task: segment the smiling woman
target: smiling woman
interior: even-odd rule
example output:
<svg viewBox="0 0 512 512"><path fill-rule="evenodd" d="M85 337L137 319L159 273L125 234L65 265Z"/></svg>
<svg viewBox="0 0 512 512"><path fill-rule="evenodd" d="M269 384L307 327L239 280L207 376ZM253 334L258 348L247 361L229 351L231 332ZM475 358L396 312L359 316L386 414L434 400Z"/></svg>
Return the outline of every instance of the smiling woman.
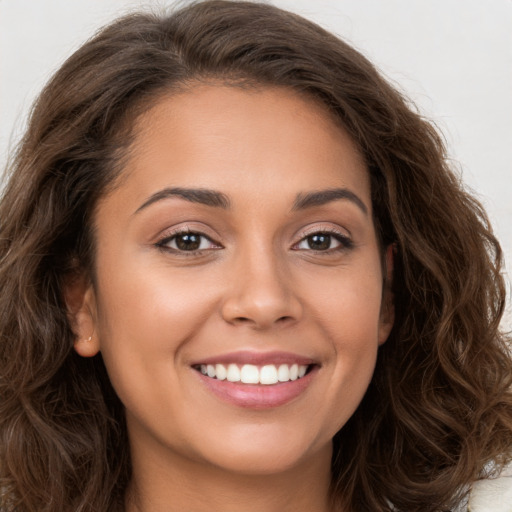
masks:
<svg viewBox="0 0 512 512"><path fill-rule="evenodd" d="M302 18L265 4L206 1L164 17L136 13L107 27L69 59L43 91L18 154L0 208L0 394L1 511L274 511L438 511L461 506L473 481L486 476L490 462L498 471L511 457L512 433L511 360L498 326L504 303L500 248L478 203L464 192L446 164L440 138L354 49Z"/></svg>
<svg viewBox="0 0 512 512"><path fill-rule="evenodd" d="M189 469L191 482L199 464L203 473L214 472L217 480L224 470L232 474L291 475L305 482L318 482L314 489L325 494L328 472L310 469L330 466L332 438L353 414L371 381L379 344L384 343L392 324L391 306L382 306L383 282L380 251L372 219L369 178L362 158L345 132L331 119L325 108L290 90L265 86L248 90L215 84L190 86L187 92L160 99L134 126L135 147L124 165L125 179L99 202L95 217L95 284L89 283L74 326L80 340L93 331L92 341L75 344L80 355L91 356L100 351L117 394L125 406L135 474L150 475L148 468L156 464L179 482ZM315 508L326 500L311 492L287 506ZM178 504L177 489L166 485L166 503ZM175 508L187 509L187 501Z"/></svg>

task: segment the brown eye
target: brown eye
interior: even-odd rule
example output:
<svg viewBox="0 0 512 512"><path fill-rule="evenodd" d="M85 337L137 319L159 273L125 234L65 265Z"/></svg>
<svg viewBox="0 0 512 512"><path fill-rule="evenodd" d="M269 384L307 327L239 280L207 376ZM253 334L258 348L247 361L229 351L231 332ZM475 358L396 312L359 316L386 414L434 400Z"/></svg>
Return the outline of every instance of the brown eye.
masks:
<svg viewBox="0 0 512 512"><path fill-rule="evenodd" d="M185 234L176 235L175 238L176 247L180 250L187 251L191 251L198 250L201 244L201 236L197 234L193 233L183 233Z"/></svg>
<svg viewBox="0 0 512 512"><path fill-rule="evenodd" d="M222 248L205 235L201 233L186 231L169 236L163 239L156 244L160 248L175 252L193 252L212 249Z"/></svg>
<svg viewBox="0 0 512 512"><path fill-rule="evenodd" d="M306 238L307 242L309 248L315 250L326 250L331 248L331 235L324 233L317 233Z"/></svg>
<svg viewBox="0 0 512 512"><path fill-rule="evenodd" d="M349 249L353 247L353 243L349 237L336 232L316 232L304 237L294 248L297 250L311 250L321 252L327 252L339 250Z"/></svg>

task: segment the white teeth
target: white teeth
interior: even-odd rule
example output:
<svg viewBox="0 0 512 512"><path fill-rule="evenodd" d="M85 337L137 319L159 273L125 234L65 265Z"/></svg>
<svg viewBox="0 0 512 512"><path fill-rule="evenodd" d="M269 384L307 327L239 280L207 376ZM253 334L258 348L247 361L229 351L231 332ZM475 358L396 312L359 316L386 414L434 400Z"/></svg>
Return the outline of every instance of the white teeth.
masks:
<svg viewBox="0 0 512 512"><path fill-rule="evenodd" d="M266 385L274 384L278 382L278 373L276 367L273 365L266 365L261 368L260 373L260 383Z"/></svg>
<svg viewBox="0 0 512 512"><path fill-rule="evenodd" d="M227 377L227 371L224 365L218 364L215 366L216 378L220 380L225 380Z"/></svg>
<svg viewBox="0 0 512 512"><path fill-rule="evenodd" d="M237 365L231 363L228 367L227 371L227 375L226 377L228 381L232 382L236 382L240 381L240 371Z"/></svg>
<svg viewBox="0 0 512 512"><path fill-rule="evenodd" d="M248 384L259 384L259 371L257 366L247 364L242 367L240 374L240 378L241 382Z"/></svg>
<svg viewBox="0 0 512 512"><path fill-rule="evenodd" d="M241 382L245 384L255 384L270 385L282 382L294 381L305 376L308 366L295 364L290 365L286 364L282 364L278 366L271 364L260 367L250 364L245 364L240 368L235 364L229 364L228 366L221 364L209 364L207 365L201 365L199 369L203 375L220 380L226 380L230 382Z"/></svg>
<svg viewBox="0 0 512 512"><path fill-rule="evenodd" d="M278 378L279 382L286 382L290 380L290 370L288 365L284 364L283 364L281 365L280 365L277 371L278 375Z"/></svg>

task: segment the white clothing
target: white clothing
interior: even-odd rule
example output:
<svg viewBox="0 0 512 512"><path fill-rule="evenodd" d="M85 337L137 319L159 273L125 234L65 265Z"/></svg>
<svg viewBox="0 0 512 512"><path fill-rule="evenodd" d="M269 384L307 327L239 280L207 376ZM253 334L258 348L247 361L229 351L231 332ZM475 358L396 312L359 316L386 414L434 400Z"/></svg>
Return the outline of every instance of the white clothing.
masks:
<svg viewBox="0 0 512 512"><path fill-rule="evenodd" d="M512 512L512 465L504 469L498 477L481 480L474 483L471 491L468 506L468 512Z"/></svg>

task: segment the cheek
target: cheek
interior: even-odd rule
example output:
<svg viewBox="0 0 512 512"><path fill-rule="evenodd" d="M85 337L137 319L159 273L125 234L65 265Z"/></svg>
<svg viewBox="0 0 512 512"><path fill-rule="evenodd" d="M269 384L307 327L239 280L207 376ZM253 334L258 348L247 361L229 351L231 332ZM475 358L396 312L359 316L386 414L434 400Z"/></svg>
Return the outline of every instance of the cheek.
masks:
<svg viewBox="0 0 512 512"><path fill-rule="evenodd" d="M380 263L376 258L372 265L361 265L361 271L355 272L353 267L340 270L335 278L316 279L310 287L309 302L311 312L323 334L324 339L329 340L333 357L329 359L328 368L331 377L325 403L325 414L329 416L332 427L332 434L339 430L355 411L365 394L374 372L379 344L380 313L382 293L382 275L380 271Z"/></svg>
<svg viewBox="0 0 512 512"><path fill-rule="evenodd" d="M163 341L169 349L176 350L176 344L180 338L186 338L208 316L211 305L211 291L215 288L206 284L199 273L177 273L163 264L149 264L141 259L126 263L120 258L117 264L104 264L103 280L98 280L101 284L99 292L99 322L105 339L112 340L119 338L138 340L142 341L140 351L146 351L152 347L157 348Z"/></svg>
<svg viewBox="0 0 512 512"><path fill-rule="evenodd" d="M381 308L383 280L379 261L376 256L340 268L328 273L317 275L308 280L308 292L305 296L309 306L315 316L323 321L321 325L328 330L331 339L335 340L339 338L355 347L373 344L377 339Z"/></svg>
<svg viewBox="0 0 512 512"><path fill-rule="evenodd" d="M112 383L123 402L144 403L150 397L179 385L177 376L168 369L178 365L183 348L211 315L213 299L200 286L201 279L180 278L163 265L152 265L134 260L126 262L120 257L115 264L103 256L103 267L98 269L98 280L100 284L97 291L97 331L100 342L100 349ZM157 384L150 388L148 376ZM211 286L206 289L215 290Z"/></svg>

